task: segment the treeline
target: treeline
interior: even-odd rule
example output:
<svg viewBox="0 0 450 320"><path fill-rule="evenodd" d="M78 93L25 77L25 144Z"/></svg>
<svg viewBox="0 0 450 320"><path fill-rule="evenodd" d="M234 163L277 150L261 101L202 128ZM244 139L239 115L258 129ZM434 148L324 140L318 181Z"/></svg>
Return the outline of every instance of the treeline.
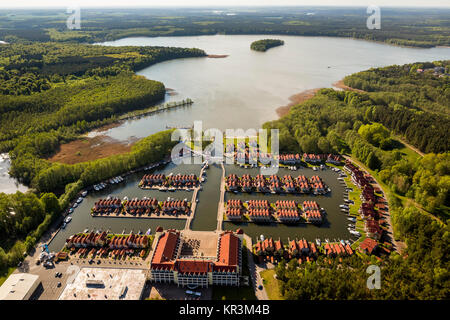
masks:
<svg viewBox="0 0 450 320"><path fill-rule="evenodd" d="M250 47L251 49L256 51L260 51L264 52L273 47L284 45L284 41L283 40L275 39L264 39L262 40L258 40L251 43Z"/></svg>
<svg viewBox="0 0 450 320"><path fill-rule="evenodd" d="M372 257L356 256L339 259L319 258L317 262L299 265L295 259L287 263L280 263L276 268L281 294L287 299L447 299L450 292L450 242L448 222L450 209L450 153L448 147L448 130L442 130L439 125L446 125L445 113L435 118L435 123L417 134L423 134L429 143L436 141L427 133L432 132L445 139L442 144L433 147L444 152L436 154L431 152L423 157L414 157L403 151L404 146L391 136L388 129L376 120L377 108L391 107L389 103L384 104L382 94L378 91L363 93L322 89L311 99L292 108L289 114L278 120L264 124L265 128L280 128L280 152L347 152L373 170L379 179L388 186L389 209L396 238L403 239L408 246L401 256L393 252L381 262ZM381 268L381 289L369 290L366 285L367 276L366 269L369 264L378 264ZM405 90L398 88L397 95L403 99L409 98L402 108L410 110L420 103ZM431 117L437 115L435 108L433 113L424 107L416 110L419 120L421 114ZM383 90L383 85L392 69L386 68L386 73L378 77L379 89ZM405 69L406 77L416 78L416 71L409 72L411 66L393 68ZM442 92L446 90L445 79L437 78L440 85L433 87ZM406 127L416 125L415 119L405 117L402 124ZM440 101L437 96L433 101Z"/></svg>
<svg viewBox="0 0 450 320"><path fill-rule="evenodd" d="M0 45L0 78L3 84L0 93L7 95L29 95L35 92L40 92L62 84L70 80L95 76L114 76L125 71L134 71L162 61L179 58L205 56L206 54L203 50L197 49L162 47L137 47L127 46L121 47L73 44L66 44L51 42L41 43Z"/></svg>
<svg viewBox="0 0 450 320"><path fill-rule="evenodd" d="M41 193L40 199L36 194L31 192L8 195L0 192L0 273L5 272L7 268L15 265L24 258L24 253L31 249L61 212L82 189L90 186L95 183L162 160L169 155L172 148L177 142L171 141L171 134L173 130L168 130L152 135L137 142L129 153L109 157L93 161L70 165L54 163L42 159L31 153L33 149L30 145L30 153L22 156L21 161L25 161L24 166L33 177L31 184ZM58 200L53 192L44 194L41 192L53 191L62 194ZM33 166L33 162L40 162L40 165Z"/></svg>
<svg viewBox="0 0 450 320"><path fill-rule="evenodd" d="M321 89L312 99L292 108L289 114L281 119L264 124L265 129L279 128L280 152L335 153L349 153L368 167L378 173L381 181L387 184L397 194L411 198L429 212L445 220L449 218L450 199L449 194L450 187L449 172L449 136L448 127L444 114L439 118L433 113L422 111L412 120L404 116L402 124L408 132L412 133L422 116L435 117L434 124L429 123L429 127L415 133L427 146L425 150L435 149L442 154L433 153L416 162L415 158L409 156L402 151L404 145L391 136L388 130L378 121L376 109L386 108L377 104L372 95L377 93L360 93L349 91L335 91L331 89Z"/></svg>
<svg viewBox="0 0 450 320"><path fill-rule="evenodd" d="M102 11L83 8L83 30L67 30L66 21L68 14L63 10L48 9L44 11L40 10L38 16L34 10L0 11L0 38L8 42L41 41L52 41L90 43L113 40L133 36L181 36L227 34L258 34L347 37L384 42L397 45L419 47L450 46L450 29L447 23L449 9L417 9L407 8L397 9L393 8L383 9L383 27L379 30L371 30L366 27L367 14L365 8L320 8L290 7L288 8L258 8L250 12L238 9L232 10L237 15L226 15L226 11L219 13L189 9L139 9L121 9Z"/></svg>
<svg viewBox="0 0 450 320"><path fill-rule="evenodd" d="M395 133L404 137L406 141L424 152L443 152L450 149L449 133L450 123L450 77L444 74L449 72L450 61L438 61L431 63L418 63L399 66L392 66L383 68L373 69L348 76L344 79L345 84L354 88L369 91L373 106L366 111L366 120L382 123ZM435 68L443 68L436 72ZM418 68L425 71L417 72Z"/></svg>
<svg viewBox="0 0 450 320"><path fill-rule="evenodd" d="M0 273L4 272L8 267L13 266L23 259L24 253L31 249L47 229L52 221L56 219L61 210L58 199L53 193L48 193L42 194L40 198L31 192L24 193L18 192L15 194L8 194L0 193Z"/></svg>
<svg viewBox="0 0 450 320"><path fill-rule="evenodd" d="M329 259L322 257L313 263L305 263L299 266L295 258L288 263L282 262L276 268L276 273L282 295L285 299L296 300L333 300L354 299L358 300L377 299L395 300L424 299L448 299L450 292L450 264L449 260L450 242L448 225L444 227L431 218L418 212L418 209L411 207L404 208L396 207L391 212L397 228L396 233L401 235L407 243L407 248L403 256L393 253L381 263L372 257L363 258L356 255L340 259ZM369 276L365 269L370 265L379 265L381 269L381 278L380 289L368 289L366 283Z"/></svg>

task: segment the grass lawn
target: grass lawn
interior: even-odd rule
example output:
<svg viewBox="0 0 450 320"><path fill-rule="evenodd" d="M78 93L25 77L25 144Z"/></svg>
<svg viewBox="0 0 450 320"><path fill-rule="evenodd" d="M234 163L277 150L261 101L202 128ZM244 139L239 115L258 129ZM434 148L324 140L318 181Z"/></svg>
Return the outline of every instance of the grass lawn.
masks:
<svg viewBox="0 0 450 320"><path fill-rule="evenodd" d="M283 298L279 290L278 282L279 281L274 278L275 273L275 269L270 269L262 271L261 270L260 274L263 280L264 286L265 289L270 300L283 300Z"/></svg>
<svg viewBox="0 0 450 320"><path fill-rule="evenodd" d="M0 286L4 283L9 276L13 273L16 268L14 267L10 267L6 270L7 269L1 271L0 273L2 276L0 278Z"/></svg>

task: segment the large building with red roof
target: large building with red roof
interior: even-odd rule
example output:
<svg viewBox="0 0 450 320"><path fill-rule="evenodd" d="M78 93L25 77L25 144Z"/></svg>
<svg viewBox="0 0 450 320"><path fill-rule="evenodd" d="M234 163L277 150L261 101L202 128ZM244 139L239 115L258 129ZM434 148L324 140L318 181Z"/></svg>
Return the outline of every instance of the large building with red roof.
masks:
<svg viewBox="0 0 450 320"><path fill-rule="evenodd" d="M172 229L157 233L156 243L151 260L150 272L152 281L159 282L175 283L179 286L194 286L207 287L211 285L230 285L235 286L239 285L242 265L242 252L241 248L242 244L241 236L231 231L226 231L220 234L217 241L216 257L194 256L185 256L181 254L182 245L185 240L179 231Z"/></svg>

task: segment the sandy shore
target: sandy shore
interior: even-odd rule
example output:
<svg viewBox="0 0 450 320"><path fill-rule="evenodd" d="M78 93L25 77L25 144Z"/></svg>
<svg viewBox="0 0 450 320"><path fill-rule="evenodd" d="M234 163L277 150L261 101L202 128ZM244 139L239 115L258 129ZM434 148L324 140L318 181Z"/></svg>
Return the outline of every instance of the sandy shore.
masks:
<svg viewBox="0 0 450 320"><path fill-rule="evenodd" d="M321 88L317 88L313 89L310 89L291 96L289 99L291 101L288 105L279 107L276 110L277 113L279 117L282 117L288 114L292 106L296 105L305 101L313 97L317 92Z"/></svg>
<svg viewBox="0 0 450 320"><path fill-rule="evenodd" d="M212 55L207 55L208 58L225 58L229 56L230 55L218 55L210 54Z"/></svg>
<svg viewBox="0 0 450 320"><path fill-rule="evenodd" d="M344 90L354 91L363 93L366 91L362 90L353 88L346 85L344 83L343 79L334 83L333 82L333 87Z"/></svg>

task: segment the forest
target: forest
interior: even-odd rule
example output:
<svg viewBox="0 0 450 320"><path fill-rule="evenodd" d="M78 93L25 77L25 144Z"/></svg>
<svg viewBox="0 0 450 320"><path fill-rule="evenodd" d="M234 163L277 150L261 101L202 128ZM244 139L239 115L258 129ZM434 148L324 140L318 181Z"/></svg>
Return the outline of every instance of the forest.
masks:
<svg viewBox="0 0 450 320"><path fill-rule="evenodd" d="M418 64L372 69L346 77L346 84L368 92L340 91L321 89L312 99L293 107L285 117L265 124L264 128L280 128L280 152L310 152L319 153L338 152L350 155L366 165L378 179L387 185L390 211L396 238L404 240L408 246L402 254L393 253L381 262L373 258L352 257L331 261L320 258L317 263L309 263L298 266L295 260L279 264L276 268L281 293L285 299L447 299L450 292L450 242L448 222L450 218L450 167L448 105L449 77L425 73L418 74L417 69L443 66L448 73L448 60L425 64ZM366 290L367 275L365 271L368 264L379 264L382 272L381 290ZM399 136L426 153L423 157L405 147L398 138ZM381 108L391 108L397 112L402 109L405 113L390 113L384 117L376 116ZM415 116L406 117L408 111Z"/></svg>
<svg viewBox="0 0 450 320"><path fill-rule="evenodd" d="M148 107L161 101L166 93L163 83L135 75L134 71L164 60L189 57L201 57L207 55L203 50L165 47L109 47L64 43L46 42L42 43L15 43L0 47L0 80L2 84L0 91L0 152L9 152L11 159L10 175L32 188L30 192L8 195L0 193L0 275L5 274L7 269L23 259L23 253L30 249L82 188L89 186L94 183L161 159L169 153L173 144L170 140L170 131L159 133L137 142L129 153L75 165L65 165L51 162L45 159L56 152L61 144L78 138L81 134L99 126L117 121L118 115L134 110Z"/></svg>
<svg viewBox="0 0 450 320"><path fill-rule="evenodd" d="M258 40L251 43L250 47L252 50L264 52L271 48L278 46L280 46L284 44L284 42L283 40L275 39L264 39L262 40Z"/></svg>
<svg viewBox="0 0 450 320"><path fill-rule="evenodd" d="M47 41L90 43L107 41L134 36L181 36L227 34L256 34L345 37L384 42L395 45L419 47L450 46L450 27L447 22L450 11L444 8L382 8L382 28L374 30L367 29L366 21L369 16L364 7L287 7L253 8L249 11L245 8L223 8L219 9L189 8L148 8L99 10L83 8L81 12L82 21L81 30L67 30L66 21L69 15L64 9L52 9L40 10L37 15L35 10L0 10L0 39L10 43L32 41L49 42Z"/></svg>

